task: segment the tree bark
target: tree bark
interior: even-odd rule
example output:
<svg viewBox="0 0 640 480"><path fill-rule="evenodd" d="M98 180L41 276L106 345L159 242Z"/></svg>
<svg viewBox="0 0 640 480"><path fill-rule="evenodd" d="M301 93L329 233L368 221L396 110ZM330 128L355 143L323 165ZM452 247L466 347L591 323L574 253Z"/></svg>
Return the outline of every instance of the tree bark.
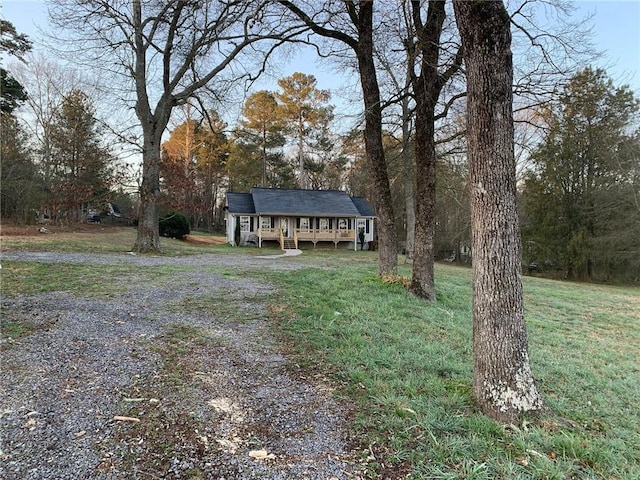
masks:
<svg viewBox="0 0 640 480"><path fill-rule="evenodd" d="M502 423L517 423L525 412L540 410L544 404L535 385L529 362L527 333L524 316L521 268L521 252L516 204L516 181L513 136L512 85L513 72L509 16L502 2L454 0L454 9L463 45L468 87L467 104L467 132L469 175L471 195L473 274L473 333L474 365L473 394L481 410L487 415Z"/></svg>
<svg viewBox="0 0 640 480"><path fill-rule="evenodd" d="M415 241L414 245L412 279L410 289L413 294L427 300L435 300L434 261L434 247L436 208L436 162L435 137L435 112L436 104L444 83L438 72L440 40L445 14L445 2L431 0L429 4L426 23L423 27L420 17L420 2L411 2L418 42L418 47L421 53L421 75L412 77L414 94L416 104L415 135L416 179L415 222Z"/></svg>
<svg viewBox="0 0 640 480"><path fill-rule="evenodd" d="M160 194L160 152L162 131L158 132L145 132L144 138L143 157L142 182L140 189L140 206L138 223L137 236L133 251L140 253L151 253L160 251L159 228L159 215L158 202Z"/></svg>
<svg viewBox="0 0 640 480"><path fill-rule="evenodd" d="M353 50L357 58L365 111L365 144L368 173L373 180L374 192L373 201L377 216L377 225L379 252L378 275L397 275L397 238L391 193L382 139L382 109L373 52L373 1L369 0L345 0L344 5L350 20L357 31L357 38L350 36L342 31L326 28L317 23L306 13L288 0L277 0L296 15L316 34L343 42Z"/></svg>
<svg viewBox="0 0 640 480"><path fill-rule="evenodd" d="M415 159L409 149L411 142L411 127L410 123L411 115L409 104L409 98L407 97L401 101L402 109L402 128L403 134L402 147L403 169L405 177L404 183L405 191L406 240L406 263L411 263L413 259L413 253L415 242L415 192L416 174Z"/></svg>
<svg viewBox="0 0 640 480"><path fill-rule="evenodd" d="M365 127L364 132L366 153L369 172L373 179L375 195L373 200L378 218L379 246L379 258L378 275L397 275L397 236L395 228L395 219L382 138L382 111L380 101L380 94L373 54L373 1L361 1L357 27L359 35L357 46L355 50L358 62L365 110Z"/></svg>

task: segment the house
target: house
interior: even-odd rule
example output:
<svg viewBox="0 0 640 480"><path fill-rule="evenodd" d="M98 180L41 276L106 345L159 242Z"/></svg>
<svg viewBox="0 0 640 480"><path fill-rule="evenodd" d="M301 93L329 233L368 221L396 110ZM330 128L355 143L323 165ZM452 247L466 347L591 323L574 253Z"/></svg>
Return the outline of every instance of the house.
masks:
<svg viewBox="0 0 640 480"><path fill-rule="evenodd" d="M236 236L239 232L239 245L253 244L259 247L268 244L279 245L282 249L301 248L305 245L315 247L320 242L332 242L335 248L342 247L356 249L360 248L360 232L364 232L364 248L368 248L370 242L375 239L374 228L375 211L363 197L350 197L345 191L260 188L252 188L249 193L228 193L225 207L226 239L231 245L236 245Z"/></svg>

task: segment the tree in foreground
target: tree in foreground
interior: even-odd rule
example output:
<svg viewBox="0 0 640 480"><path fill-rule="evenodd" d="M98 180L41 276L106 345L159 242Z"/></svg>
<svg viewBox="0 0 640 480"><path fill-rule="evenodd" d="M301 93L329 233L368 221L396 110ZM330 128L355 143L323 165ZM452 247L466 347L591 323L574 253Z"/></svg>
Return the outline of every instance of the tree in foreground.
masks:
<svg viewBox="0 0 640 480"><path fill-rule="evenodd" d="M445 85L460 68L462 58L459 47L451 56L445 68L441 67L443 52L447 50L442 45L442 35L444 22L446 17L445 1L428 1L426 21L421 18L421 1L411 1L412 15L417 42L412 57L417 57L419 64L418 73L411 69L411 80L415 102L415 150L416 172L415 225L412 278L410 289L416 296L429 300L435 300L434 263L434 242L436 226L436 146L435 130L437 117L436 107Z"/></svg>
<svg viewBox="0 0 640 480"><path fill-rule="evenodd" d="M384 150L382 130L382 111L380 91L374 59L374 2L369 0L347 0L335 4L335 11L330 11L334 4L316 6L316 12L311 6L307 12L292 2L284 0L278 0L318 36L338 42L342 47L346 46L353 54L357 62L363 97L365 124L364 133L368 175L372 178L373 188L373 201L378 217L379 257L378 275L397 275L397 238L391 193Z"/></svg>
<svg viewBox="0 0 640 480"><path fill-rule="evenodd" d="M516 199L512 89L513 70L509 16L502 2L454 0L454 10L463 45L468 87L467 120L467 136L472 225L473 281L473 338L474 360L473 394L481 410L487 415L502 423L517 423L524 412L539 411L543 406L542 399L535 385L529 362L527 333L524 316L521 270L521 254Z"/></svg>
<svg viewBox="0 0 640 480"><path fill-rule="evenodd" d="M121 91L123 104L132 99L142 135L142 182L140 188L140 208L137 238L133 250L140 252L154 252L159 250L158 201L160 194L159 166L162 136L166 129L174 107L186 104L189 99L207 91L218 98L230 90L232 82L243 76L249 76L263 68L262 61L273 44L266 41L266 51L260 51L257 43L270 38L275 42L285 41L288 32L274 31L281 24L267 20L266 1L246 2L223 0L212 2L195 2L183 0L170 0L161 2L137 0L58 0L53 4L52 23L62 29L72 29L75 33L70 49L76 46L75 57L98 68L118 85L111 90ZM234 61L237 67L232 78L224 76ZM243 62L236 62L250 45L250 55L243 56Z"/></svg>

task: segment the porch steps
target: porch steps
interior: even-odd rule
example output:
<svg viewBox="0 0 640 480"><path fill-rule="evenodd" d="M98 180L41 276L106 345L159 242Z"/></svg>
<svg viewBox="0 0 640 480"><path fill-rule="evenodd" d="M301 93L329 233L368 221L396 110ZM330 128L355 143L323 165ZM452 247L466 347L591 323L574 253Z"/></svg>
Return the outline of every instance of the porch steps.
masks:
<svg viewBox="0 0 640 480"><path fill-rule="evenodd" d="M283 242L282 250L283 249L284 250L295 249L296 248L295 243L295 242L293 239L285 238Z"/></svg>

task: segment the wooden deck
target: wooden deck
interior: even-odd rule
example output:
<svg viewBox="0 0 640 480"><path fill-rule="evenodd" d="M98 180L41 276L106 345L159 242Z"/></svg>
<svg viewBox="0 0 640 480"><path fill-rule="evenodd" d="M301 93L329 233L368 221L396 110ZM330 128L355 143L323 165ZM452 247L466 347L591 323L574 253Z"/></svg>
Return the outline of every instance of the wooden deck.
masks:
<svg viewBox="0 0 640 480"><path fill-rule="evenodd" d="M332 242L336 245L340 242L351 241L355 241L356 235L354 230L334 229L294 229L293 236L288 238L293 238L297 249L299 241L313 242L314 245L319 242ZM284 236L281 228L259 228L258 235L261 240L277 240L282 244Z"/></svg>

